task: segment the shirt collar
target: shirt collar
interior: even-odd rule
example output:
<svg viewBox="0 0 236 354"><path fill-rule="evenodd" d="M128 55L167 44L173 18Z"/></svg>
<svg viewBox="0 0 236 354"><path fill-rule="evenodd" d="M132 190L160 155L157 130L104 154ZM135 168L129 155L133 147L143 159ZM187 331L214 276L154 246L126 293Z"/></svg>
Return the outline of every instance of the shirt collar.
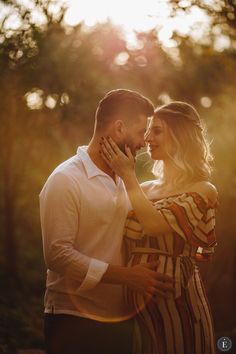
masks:
<svg viewBox="0 0 236 354"><path fill-rule="evenodd" d="M92 160L87 152L87 150L88 146L81 146L77 148L77 153L81 159L87 174L88 178L91 178L100 175L107 176L107 174L97 167L95 163Z"/></svg>

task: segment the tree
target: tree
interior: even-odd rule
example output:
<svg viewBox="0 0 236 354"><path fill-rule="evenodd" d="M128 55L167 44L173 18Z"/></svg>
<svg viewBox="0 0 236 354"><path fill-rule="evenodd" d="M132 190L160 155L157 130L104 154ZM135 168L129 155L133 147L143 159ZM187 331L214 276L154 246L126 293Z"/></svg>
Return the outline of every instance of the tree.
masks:
<svg viewBox="0 0 236 354"><path fill-rule="evenodd" d="M232 49L236 50L235 49L236 31L236 4L234 0L218 0L210 2L202 0L192 0L188 1L174 0L169 1L172 5L172 16L176 16L178 11L185 11L187 14L194 6L203 10L209 17L212 23L211 28L211 33L212 37L219 36L219 34L223 34L227 36L231 39L233 45Z"/></svg>

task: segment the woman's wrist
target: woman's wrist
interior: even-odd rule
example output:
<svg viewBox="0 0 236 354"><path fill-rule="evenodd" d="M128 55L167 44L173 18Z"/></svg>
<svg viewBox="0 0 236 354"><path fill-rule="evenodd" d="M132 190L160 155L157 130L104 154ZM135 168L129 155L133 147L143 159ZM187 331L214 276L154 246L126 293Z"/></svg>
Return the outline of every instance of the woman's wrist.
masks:
<svg viewBox="0 0 236 354"><path fill-rule="evenodd" d="M122 178L125 184L132 182L136 180L136 175L134 169L133 171L129 171L128 173L128 171L124 174Z"/></svg>
<svg viewBox="0 0 236 354"><path fill-rule="evenodd" d="M141 188L139 187L139 183L138 181L135 173L132 174L128 175L127 175L125 179L123 180L127 191L130 197L131 197L130 193L137 193L134 191L137 191L137 188Z"/></svg>

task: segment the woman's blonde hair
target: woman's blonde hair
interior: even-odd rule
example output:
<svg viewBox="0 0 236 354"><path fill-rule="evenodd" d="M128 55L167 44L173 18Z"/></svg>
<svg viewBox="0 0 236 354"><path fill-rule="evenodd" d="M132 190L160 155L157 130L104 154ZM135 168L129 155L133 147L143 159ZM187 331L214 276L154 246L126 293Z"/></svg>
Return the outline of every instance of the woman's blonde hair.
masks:
<svg viewBox="0 0 236 354"><path fill-rule="evenodd" d="M166 151L172 163L179 171L179 176L174 180L174 184L179 186L186 183L210 179L212 168L211 163L213 159L210 149L210 144L206 135L206 128L198 113L194 107L187 103L178 101L175 101L157 108L154 113L154 118L157 117L165 122L168 128L169 135L170 139L166 141ZM160 179L164 184L164 166L162 160L157 160L154 164L152 171L156 177Z"/></svg>

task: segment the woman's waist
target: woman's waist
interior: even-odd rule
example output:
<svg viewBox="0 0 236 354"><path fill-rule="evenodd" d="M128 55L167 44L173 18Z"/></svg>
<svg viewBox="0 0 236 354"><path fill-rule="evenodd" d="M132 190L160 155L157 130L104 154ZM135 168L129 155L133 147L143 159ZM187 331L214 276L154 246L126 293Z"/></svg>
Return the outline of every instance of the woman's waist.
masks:
<svg viewBox="0 0 236 354"><path fill-rule="evenodd" d="M138 263L147 263L155 261L158 261L158 264L156 268L156 272L167 275L173 278L174 281L175 293L174 297L177 298L181 295L181 288L188 288L189 282L195 272L196 266L196 261L194 256L189 256L182 254L176 254L162 250L149 247L134 247L131 252L131 256L128 265L132 266Z"/></svg>
<svg viewBox="0 0 236 354"><path fill-rule="evenodd" d="M144 247L140 246L142 247L132 247L132 249L130 249L131 256L136 254L139 255L157 255L169 257L174 259L179 258L189 258L194 264L196 260L194 253L189 255L188 255L181 253L170 252L163 250L155 248L149 247Z"/></svg>

